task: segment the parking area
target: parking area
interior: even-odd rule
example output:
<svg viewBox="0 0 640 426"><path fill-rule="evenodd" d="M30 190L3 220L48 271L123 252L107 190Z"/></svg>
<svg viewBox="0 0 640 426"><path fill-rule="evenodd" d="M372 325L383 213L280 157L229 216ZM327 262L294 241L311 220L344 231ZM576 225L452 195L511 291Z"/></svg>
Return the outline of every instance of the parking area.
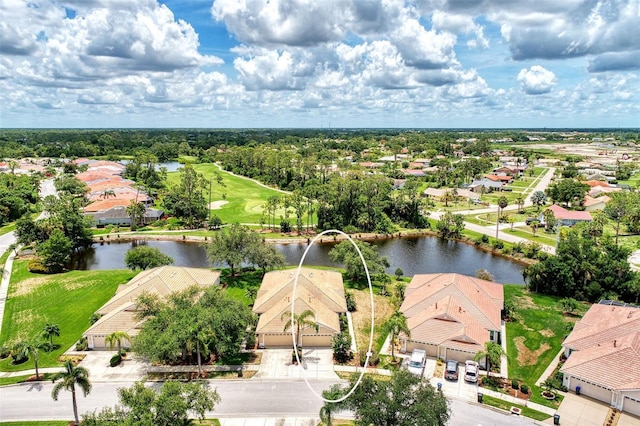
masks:
<svg viewBox="0 0 640 426"><path fill-rule="evenodd" d="M292 348L274 348L263 350L260 367L254 378L261 379L301 379L305 377L308 379L338 379L333 367L333 354L331 348L304 348L302 355L301 365L292 364Z"/></svg>

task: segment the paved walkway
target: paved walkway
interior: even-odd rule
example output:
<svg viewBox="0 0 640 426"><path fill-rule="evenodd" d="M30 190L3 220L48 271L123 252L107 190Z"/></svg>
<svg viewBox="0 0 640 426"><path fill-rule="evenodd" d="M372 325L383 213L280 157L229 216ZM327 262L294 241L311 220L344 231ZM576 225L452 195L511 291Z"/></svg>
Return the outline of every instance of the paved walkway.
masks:
<svg viewBox="0 0 640 426"><path fill-rule="evenodd" d="M0 281L0 331L1 333L4 314L5 304L7 297L10 278L11 276L13 261L15 257L15 250L9 256L2 270L2 277ZM0 254L4 253L4 250Z"/></svg>

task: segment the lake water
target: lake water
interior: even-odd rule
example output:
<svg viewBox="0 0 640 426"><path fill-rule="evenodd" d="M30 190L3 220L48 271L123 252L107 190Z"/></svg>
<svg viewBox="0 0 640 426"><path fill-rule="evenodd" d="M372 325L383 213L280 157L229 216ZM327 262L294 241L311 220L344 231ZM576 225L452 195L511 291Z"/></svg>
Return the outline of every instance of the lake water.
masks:
<svg viewBox="0 0 640 426"><path fill-rule="evenodd" d="M477 269L486 269L492 274L496 282L523 284L522 266L507 259L484 252L466 244L443 240L433 237L409 238L381 240L373 242L378 248L380 254L388 258L390 266L386 272L393 274L399 266L406 277L422 273L458 273L475 276ZM93 248L87 250L74 258L72 269L88 270L125 269L124 257L127 250L141 244L157 248L174 259L174 265L193 267L210 267L203 244L174 241L133 241L125 242L96 243ZM314 244L305 259L305 265L337 266L330 261L328 253L333 243ZM290 265L298 265L307 244L276 244L277 249L282 252Z"/></svg>
<svg viewBox="0 0 640 426"><path fill-rule="evenodd" d="M165 162L159 163L158 162L157 167L165 167L167 170L167 172L174 172L178 170L179 168L184 166L184 164L182 164L176 161L171 161L173 162ZM120 164L121 163L126 165L131 160L120 160Z"/></svg>

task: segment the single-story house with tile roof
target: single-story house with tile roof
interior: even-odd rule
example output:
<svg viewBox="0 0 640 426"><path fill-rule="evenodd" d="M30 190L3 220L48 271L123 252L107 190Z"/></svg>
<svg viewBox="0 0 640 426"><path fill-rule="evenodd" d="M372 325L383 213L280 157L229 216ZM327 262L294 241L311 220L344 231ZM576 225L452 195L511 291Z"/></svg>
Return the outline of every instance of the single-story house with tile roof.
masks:
<svg viewBox="0 0 640 426"><path fill-rule="evenodd" d="M113 297L96 312L101 315L100 319L89 328L83 335L88 341L88 346L92 349L105 350L110 348L105 342L105 337L116 331L123 331L133 338L138 334L144 321L136 320L136 299L143 293L157 294L162 300L171 294L185 290L193 286L204 288L220 284L220 272L208 269L171 266L163 266L143 271L137 275L128 283L120 286Z"/></svg>
<svg viewBox="0 0 640 426"><path fill-rule="evenodd" d="M564 208L555 204L547 208L552 211L556 220L563 226L572 226L579 222L592 221L592 215L587 211L571 211ZM540 223L544 223L544 216L541 211L538 218Z"/></svg>
<svg viewBox="0 0 640 426"><path fill-rule="evenodd" d="M486 192L499 191L502 189L503 184L500 182L495 182L490 180L486 178L483 178L479 180L475 180L469 185L468 189L474 192L478 193L482 192L482 187Z"/></svg>
<svg viewBox="0 0 640 426"><path fill-rule="evenodd" d="M404 172L407 175L417 177L422 177L426 176L426 174L423 170L409 169L405 169Z"/></svg>
<svg viewBox="0 0 640 426"><path fill-rule="evenodd" d="M443 196L446 191L454 191L450 188L428 188L423 191L424 195L428 197L433 197L439 199ZM478 199L478 194L471 191L467 189L462 189L455 189L458 197L474 199Z"/></svg>
<svg viewBox="0 0 640 426"><path fill-rule="evenodd" d="M589 196L591 195L586 194L584 204L585 210L590 212L592 211L603 210L608 202L612 199L605 195L596 198Z"/></svg>
<svg viewBox="0 0 640 426"><path fill-rule="evenodd" d="M405 297L400 309L407 319L410 335L400 334L401 351L411 351L416 348L425 349L429 356L448 360L452 359L461 362L473 358L478 351L484 350L485 343L489 341L501 343L502 320L501 315L504 303L503 285L460 274L443 273L441 274L416 274L406 288Z"/></svg>
<svg viewBox="0 0 640 426"><path fill-rule="evenodd" d="M88 213L87 216L92 216L95 222L95 226L100 227L108 225L114 225L131 226L131 218L126 210L126 206L117 205L106 210ZM150 224L160 219L164 213L162 210L151 208L146 208L145 213L142 219L142 224Z"/></svg>
<svg viewBox="0 0 640 426"><path fill-rule="evenodd" d="M579 386L581 394L604 402L619 410L640 416L640 343L640 307L618 306L600 303L592 305L585 315L576 324L573 330L562 344L568 358L560 370L563 374L563 384L569 389L575 391Z"/></svg>
<svg viewBox="0 0 640 426"><path fill-rule="evenodd" d="M505 175L488 174L485 177L490 180L496 182L501 182L505 184L509 184L509 183L513 182L513 176Z"/></svg>
<svg viewBox="0 0 640 426"><path fill-rule="evenodd" d="M294 307L295 313L299 314L307 310L313 311L315 315L315 322L319 328L317 334L314 327L306 327L301 330L299 345L306 347L330 347L334 336L340 333L339 314L347 312L344 288L341 274L335 271L319 270L302 267L296 287ZM256 330L258 345L264 348L274 347L293 346L291 330L284 331L285 325L290 318L291 306L291 300L297 269L270 271L264 277L253 307L253 312L260 315Z"/></svg>

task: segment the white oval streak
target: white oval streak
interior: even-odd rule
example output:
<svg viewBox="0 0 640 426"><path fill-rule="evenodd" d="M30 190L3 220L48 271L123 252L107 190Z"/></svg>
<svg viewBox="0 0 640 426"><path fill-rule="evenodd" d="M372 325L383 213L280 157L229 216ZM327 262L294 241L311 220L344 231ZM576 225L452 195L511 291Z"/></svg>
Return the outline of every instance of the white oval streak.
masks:
<svg viewBox="0 0 640 426"><path fill-rule="evenodd" d="M374 330L374 300L371 280L368 268L365 260L359 248L353 239L349 235L339 230L324 230L314 238L304 252L301 258L296 274L293 286L291 302L291 332L295 355L299 366L301 364L297 348L296 336L294 326L294 312L296 289L302 266L308 252L318 238L329 233L336 233L345 236L351 243L355 247L364 266L370 292L371 308L371 325L369 347L366 354L365 364L357 381L347 394L338 399L333 400L327 399L317 393L311 386L304 372L302 376L307 386L313 394L325 402L331 403L335 403L343 401L351 395L359 385L367 368L369 360L372 355L372 349Z"/></svg>

